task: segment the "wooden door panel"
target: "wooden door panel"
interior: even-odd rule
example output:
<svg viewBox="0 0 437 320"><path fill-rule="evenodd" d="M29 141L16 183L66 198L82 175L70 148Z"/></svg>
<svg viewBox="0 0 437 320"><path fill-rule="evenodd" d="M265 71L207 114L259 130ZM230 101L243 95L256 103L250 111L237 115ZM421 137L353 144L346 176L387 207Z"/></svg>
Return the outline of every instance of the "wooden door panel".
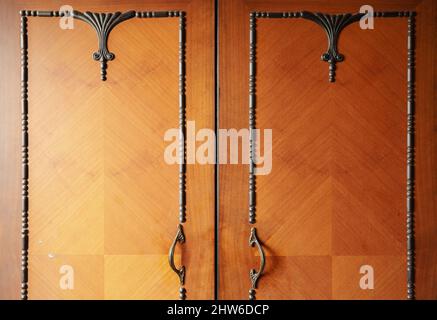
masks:
<svg viewBox="0 0 437 320"><path fill-rule="evenodd" d="M406 62L406 20L382 23L378 20L376 29L365 34L357 25L350 26L342 35L341 50L348 53L346 62L338 66L336 83L326 82L326 65L313 54L323 50L323 30L308 27L312 22L303 23L298 20L257 20L257 123L260 128L271 128L275 134L272 145L274 156L272 174L257 177L257 212L260 236L270 249L267 255L290 256L303 256L309 261L325 255L335 268L335 263L330 257L371 255L383 259L387 255L402 258L406 249L405 244L406 234L404 208L406 172L405 152L406 120L405 104ZM391 274L392 270L384 270L387 275L376 269L375 274L382 274L396 284L400 277L405 284L406 272L396 265L392 269L401 274ZM328 273L331 268L315 261L304 269L313 276ZM391 76L390 83L370 81L369 70L373 74ZM306 285L300 298L320 298L318 289L306 290ZM292 287L283 284L283 298L298 298ZM401 298L405 287L389 283L401 291L385 293L387 298ZM356 57L349 54L349 46L366 45ZM283 276L285 270L277 270L273 264L272 272L263 279L267 283L276 271ZM283 34L299 34L298 39L284 41ZM387 36L396 45L382 46ZM368 55L373 58L360 63L360 57ZM347 264L342 266L353 275L353 271ZM359 280L359 267L354 267ZM306 36L310 31L318 36ZM319 64L319 68L311 68L314 63ZM391 92L403 92L395 97ZM405 260L397 259L401 264L405 266ZM290 277L300 277L290 271ZM336 279L332 278L332 286L336 286ZM377 296L379 291L378 285L374 290ZM349 298L344 290L342 298ZM346 69L347 62L353 66ZM390 56L390 61L386 61L385 56ZM362 88L355 94L357 86ZM300 63L306 59L310 63Z"/></svg>
<svg viewBox="0 0 437 320"><path fill-rule="evenodd" d="M178 97L178 19L129 21L111 34L111 50L122 57L110 63L107 81L102 82L98 76L98 66L92 60L87 65L80 60L90 60L85 51L95 47L95 36L90 28L81 22L70 39L66 31L56 28L57 19L30 21L29 40L30 63L29 68L29 99L31 107L29 111L30 159L29 192L31 203L30 261L36 253L40 259L29 270L29 298L49 298L34 284L47 265L58 255L78 255L103 260L95 270L88 265L87 272L100 274L104 279L93 298L128 298L127 292L136 291L126 285L137 283L144 288L137 298L175 298L172 288L174 273L163 265L175 228L173 219L178 210L178 167L166 165L163 159L165 145L162 138L166 128L178 128L178 113L175 103ZM70 66L86 80L78 85L77 80L64 70L59 71L57 60L38 53L38 46L50 33L53 42L63 47L49 50L55 55L66 50L78 51L75 39L89 32L88 44L83 40L81 53ZM167 281L155 281L139 278L131 283L130 278L137 274L159 274L165 272ZM160 264L148 263L147 257L151 254L161 255ZM113 276L114 271L122 271L121 265L128 266L130 273ZM51 95L37 96L46 86L52 88ZM129 47L129 42L141 44L127 52L122 47ZM136 257L144 264L129 262ZM76 262L70 265L75 269L82 266ZM80 283L76 285L79 296L82 287ZM144 71L130 74L137 68ZM44 80L39 77L43 74L47 75ZM124 287L117 282L125 281ZM132 33L135 37L125 37ZM112 287L120 287L119 292ZM57 34L50 30L58 29ZM57 42L62 36L65 40ZM43 242L44 248L38 246Z"/></svg>
<svg viewBox="0 0 437 320"><path fill-rule="evenodd" d="M255 1L225 2L220 6L221 20L220 91L229 93L220 97L220 127L244 128L251 124L247 112L254 112L255 128L273 130L273 166L270 174L255 177L256 195L231 198L224 187L220 188L220 297L227 299L246 299L251 286L249 272L261 260L256 252L245 246L251 228L255 226L266 257L266 268L259 280L255 298L261 299L407 299L407 234L413 226L407 223L407 165L407 124L412 128L407 116L408 67L408 22L403 13L398 17L375 18L375 30L361 30L358 23L347 26L340 34L339 53L345 54L345 60L336 64L335 83L328 82L329 64L320 60L320 55L326 51L327 41L323 27L301 17L300 11L332 13L358 12L360 4L354 2L332 1L324 5L314 2ZM234 184L233 192L244 195L251 189L247 168L232 169L223 166L220 170L220 183L224 186ZM412 3L376 1L372 4L376 11L417 11L417 27L427 25L421 18L420 1ZM360 286L363 265L374 267L375 288L363 290ZM249 210L250 199L255 199L256 223L251 225L243 213ZM421 281L421 288L416 288L418 295L431 297L435 293ZM429 55L431 51L423 51L415 57L418 63ZM415 86L428 88L428 83L418 76ZM428 193L414 195L418 202L427 200ZM247 275L236 283L229 274ZM417 113L427 111L427 106L417 104ZM257 17L249 22L250 12L258 12ZM416 165L417 172L427 171L422 165ZM427 127L427 121L420 121L415 125ZM421 272L435 268L428 263ZM256 34L250 39L248 30L255 30ZM415 228L419 238L423 229ZM417 245L417 254L425 248ZM416 149L417 157L425 151ZM427 39L417 38L418 45ZM429 135L421 139L432 139Z"/></svg>
<svg viewBox="0 0 437 320"><path fill-rule="evenodd" d="M270 300L291 299L300 300L309 298L314 299L324 300L332 298L331 288L332 270L331 272L332 264L331 257L326 255L302 256L283 256L269 255L267 258L267 264L265 272L265 279L260 280L259 285L260 290L257 290L256 299L263 300ZM262 233L258 236L262 239ZM260 289L265 287L265 291Z"/></svg>
<svg viewBox="0 0 437 320"><path fill-rule="evenodd" d="M34 253L29 256L30 283L29 298L36 300L43 300L48 299L52 300L63 299L85 299L90 300L101 299L105 296L104 289L104 256L96 254L51 254L49 258L47 253ZM63 266L72 266L74 269L74 290L60 290L60 271Z"/></svg>
<svg viewBox="0 0 437 320"><path fill-rule="evenodd" d="M178 112L175 103L178 99L178 19L167 19L167 21L151 20L130 21L114 30L111 40L115 49L119 38L119 52L124 47L129 47L128 43L132 41L138 45L131 47L129 59L120 59L126 63L126 70L119 69L122 79L112 78L123 87L116 105L106 104L105 118L107 126L105 138L105 151L109 158L106 163L105 196L105 253L111 255L119 255L165 254L168 250L168 245L162 238L172 239L175 232L173 214L178 212L178 166L170 166L163 161L163 156L166 145L163 140L165 129L178 127ZM132 39L128 39L124 35L128 32L136 36ZM134 76L130 76L128 70L139 69Z"/></svg>
<svg viewBox="0 0 437 320"><path fill-rule="evenodd" d="M380 300L387 299L405 299L405 284L406 280L405 259L404 255L394 256L386 255L376 256L355 255L357 256L332 256L332 299L376 299ZM374 268L376 277L374 286L378 290L363 290L357 285L363 275L357 272L363 265L370 265Z"/></svg>
<svg viewBox="0 0 437 320"><path fill-rule="evenodd" d="M168 259L167 255L152 255L106 255L104 259L105 276L104 289L105 299L114 299L118 300L122 299L139 300L150 299L154 300L159 299L175 299L174 280L174 272L168 266ZM180 264L180 258L175 261Z"/></svg>
<svg viewBox="0 0 437 320"><path fill-rule="evenodd" d="M91 55L98 46L95 30L88 24L75 18L73 31L59 28L59 18L52 15L61 7L42 1L38 3L22 1L9 8L16 15L19 10L28 9L22 30L28 40L22 52L24 67L28 69L28 78L24 77L23 88L28 84L28 96L23 96L24 103L28 102L28 126L22 127L29 137L29 164L28 189L29 209L23 213L29 217L29 251L23 253L24 264L28 261L28 282L24 277L23 285L27 284L29 299L176 299L181 296L179 279L168 263L169 249L177 232L180 212L181 179L178 165L167 165L163 153L169 143L164 141L165 130L179 127L181 121L194 120L199 127L211 128L213 121L213 3L204 1L151 3L143 1L133 1L108 4L104 1L76 1L71 4L76 11L109 12L135 10L143 12L165 12L165 14L143 14L142 18L133 16L115 27L109 35L108 47L117 57L107 60L106 81L101 80L99 61L94 61ZM193 165L185 168L184 186L186 202L185 245L177 246L174 258L176 266L185 265L186 273L184 286L189 299L212 299L214 290L213 235L213 167ZM62 288L63 270L70 267L74 270L74 288ZM195 185L202 185L202 190L195 190ZM184 28L185 38L180 38ZM26 287L21 293L26 297ZM186 69L179 67L182 61ZM41 12L31 10L54 10ZM185 100L188 106L181 107Z"/></svg>
<svg viewBox="0 0 437 320"><path fill-rule="evenodd" d="M92 47L96 36L84 25L80 24L70 32L58 28L56 20L40 18L30 22L28 27L30 60L29 65L29 99L31 108L29 108L29 149L31 153L29 160L29 178L30 210L33 214L30 218L32 235L30 239L30 254L43 254L48 258L48 254L103 254L104 244L103 221L104 199L103 195L104 165L104 130L103 123L104 101L100 102L105 95L104 90L96 90L97 79L93 77L96 65L91 61L84 63L83 59L78 59L75 53L78 49L71 44L78 42L83 44L82 48ZM39 54L39 48L46 39L60 47L51 47L46 54ZM75 93L77 84L75 74L82 75L82 84ZM62 56L61 69L57 60L52 57ZM62 52L71 52L65 57ZM47 85L51 90L44 90Z"/></svg>

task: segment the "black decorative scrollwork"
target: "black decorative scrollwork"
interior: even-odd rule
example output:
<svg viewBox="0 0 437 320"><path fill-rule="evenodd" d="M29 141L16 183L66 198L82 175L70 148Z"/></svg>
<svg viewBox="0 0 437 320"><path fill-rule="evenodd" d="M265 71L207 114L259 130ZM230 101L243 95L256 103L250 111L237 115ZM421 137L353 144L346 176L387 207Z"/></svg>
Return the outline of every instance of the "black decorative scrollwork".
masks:
<svg viewBox="0 0 437 320"><path fill-rule="evenodd" d="M101 78L104 82L106 79L107 62L113 60L116 56L108 50L107 42L110 33L115 26L124 21L132 18L136 15L135 11L130 11L123 13L119 12L111 13L96 13L87 11L83 13L78 11L73 11L73 18L86 22L94 28L97 34L99 45L98 50L92 54L94 60L100 61L101 71Z"/></svg>
<svg viewBox="0 0 437 320"><path fill-rule="evenodd" d="M336 63L344 61L344 55L338 52L338 39L341 31L348 25L361 19L364 15L364 13L352 14L349 13L345 14L337 14L333 15L320 13L315 13L304 11L300 14L302 18L312 21L324 28L328 38L328 48L326 52L322 54L321 59L329 63L329 82L335 82L335 77Z"/></svg>

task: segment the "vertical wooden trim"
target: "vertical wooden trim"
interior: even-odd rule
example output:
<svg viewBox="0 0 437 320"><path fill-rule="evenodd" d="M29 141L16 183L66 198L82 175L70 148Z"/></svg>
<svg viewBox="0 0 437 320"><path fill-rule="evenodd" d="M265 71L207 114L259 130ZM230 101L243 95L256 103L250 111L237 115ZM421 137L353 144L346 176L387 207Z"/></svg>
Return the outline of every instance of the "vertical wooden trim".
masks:
<svg viewBox="0 0 437 320"><path fill-rule="evenodd" d="M322 60L330 62L330 82L335 82L335 62L343 61L343 56L337 52L337 39L341 30L348 25L360 20L363 14L348 14L332 15L302 11L300 12L251 12L250 17L250 44L249 67L249 117L250 143L249 190L249 223L255 223L255 214L256 206L255 201L256 191L254 169L254 151L256 147L254 140L256 97L256 18L301 18L313 21L323 27L327 33L329 41L328 52L322 55ZM414 220L415 172L415 52L415 27L416 11L386 11L382 12L373 12L373 18L408 18L408 54L407 77L407 161L406 202L407 230L406 234L407 238L407 299L411 300L415 299L415 243ZM249 299L254 301L256 292L253 287L249 292Z"/></svg>
<svg viewBox="0 0 437 320"><path fill-rule="evenodd" d="M22 275L21 284L21 300L28 300L28 257L29 239L28 216L29 201L28 200L29 169L28 150L29 143L28 138L28 50L27 17L25 12L21 11L20 39L21 57L21 86L22 130L22 222L21 231L22 243L21 266Z"/></svg>
<svg viewBox="0 0 437 320"><path fill-rule="evenodd" d="M186 67L185 58L186 32L185 27L186 21L184 12L179 12L179 127L180 131L179 150L180 159L179 176L179 193L180 197L179 210L179 220L181 224L186 222L186 82L186 73L185 71ZM186 290L184 281L180 282L179 295L179 300L186 300ZM185 268L183 265L184 275L185 277Z"/></svg>
<svg viewBox="0 0 437 320"><path fill-rule="evenodd" d="M437 221L437 137L435 129L437 125L437 62L435 58L437 54L437 37L433 37L437 32L437 0L423 0L414 8L417 13L416 21L415 46L416 61L415 66L415 101L416 105L415 122L415 206L414 210L415 222L415 299L437 299L437 234L436 229Z"/></svg>
<svg viewBox="0 0 437 320"><path fill-rule="evenodd" d="M407 82L407 157L407 229L407 299L415 299L415 256L414 221L414 205L415 179L414 175L415 171L415 90L415 13L411 12L408 18L408 59Z"/></svg>
<svg viewBox="0 0 437 320"><path fill-rule="evenodd" d="M256 224L256 181L255 177L256 149L256 104L256 32L257 14L255 12L250 13L249 24L249 133L250 137L249 144L249 152L250 156L249 167L249 224ZM249 278L251 282L251 287L249 290L249 300L256 300L256 293L257 283L263 272L265 265L265 255L261 245L258 240L255 227L252 227L250 232L249 241L249 246L251 247L255 245L257 246L260 254L261 262L259 272L254 269L249 270Z"/></svg>
<svg viewBox="0 0 437 320"><path fill-rule="evenodd" d="M156 18L179 17L179 52L178 56L179 72L179 82L178 86L179 96L179 127L180 131L179 150L180 157L179 176L179 218L178 233L175 241L170 249L169 258L171 268L177 270L172 262L176 243L180 242L181 244L185 242L182 225L186 220L186 145L185 141L186 129L186 64L185 60L186 38L186 14L182 11L151 11L139 12L131 10L125 13L98 13L73 11L73 18L86 22L93 27L98 34L99 50L93 54L93 58L101 62L101 79L106 81L106 63L116 57L107 49L107 39L111 30L118 24L133 17L142 18ZM21 299L28 300L28 267L29 233L28 216L29 202L28 181L29 177L28 128L28 37L27 28L28 16L35 17L59 17L65 14L58 11L21 10L20 14L21 18L20 40L21 48L21 91L22 113L22 226L21 230L22 238L22 264ZM181 266L181 273L177 272L180 280L179 297L182 301L186 299L186 291L184 287L185 267ZM184 241L178 241L181 236Z"/></svg>
<svg viewBox="0 0 437 320"><path fill-rule="evenodd" d="M220 98L219 92L220 88L219 83L220 78L219 73L219 9L218 0L214 0L214 90L214 121L215 143L215 155L214 178L214 245L214 300L218 300L219 292L219 280L220 276L219 259L219 231L220 217L219 213L220 209L219 202L219 167L220 161L219 154L219 110Z"/></svg>
<svg viewBox="0 0 437 320"><path fill-rule="evenodd" d="M186 220L186 140L185 142L186 134L186 84L185 82L186 78L185 49L185 40L186 36L185 25L185 13L180 11L179 16L179 128L180 132L179 149L180 162L179 167L179 196L180 194L179 219L180 223L184 223Z"/></svg>
<svg viewBox="0 0 437 320"><path fill-rule="evenodd" d="M250 144L249 178L249 223L253 225L256 221L256 192L255 167L255 148L256 148L254 139L256 120L255 107L256 109L256 16L255 12L250 14L249 44L250 48L249 57L249 125Z"/></svg>

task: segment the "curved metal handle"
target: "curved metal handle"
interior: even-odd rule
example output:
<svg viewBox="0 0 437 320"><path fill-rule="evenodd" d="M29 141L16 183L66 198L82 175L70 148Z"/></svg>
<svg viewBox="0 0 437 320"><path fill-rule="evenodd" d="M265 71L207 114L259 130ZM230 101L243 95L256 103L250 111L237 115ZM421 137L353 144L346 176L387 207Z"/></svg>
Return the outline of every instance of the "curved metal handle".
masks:
<svg viewBox="0 0 437 320"><path fill-rule="evenodd" d="M252 290L256 289L257 285L257 283L263 272L265 267L265 262L266 260L264 251L257 237L256 229L257 228L253 227L250 234L249 241L249 245L253 247L254 246L256 245L258 249L260 256L260 266L258 271L254 270L256 269L251 269L249 273L251 282L252 284Z"/></svg>
<svg viewBox="0 0 437 320"><path fill-rule="evenodd" d="M174 260L174 256L175 250L177 243L183 244L185 241L185 236L183 231L183 227L179 223L177 233L169 251L169 264L173 271L177 274L179 278L180 284L182 286L184 285L185 277L185 266L182 265L179 269L175 266Z"/></svg>

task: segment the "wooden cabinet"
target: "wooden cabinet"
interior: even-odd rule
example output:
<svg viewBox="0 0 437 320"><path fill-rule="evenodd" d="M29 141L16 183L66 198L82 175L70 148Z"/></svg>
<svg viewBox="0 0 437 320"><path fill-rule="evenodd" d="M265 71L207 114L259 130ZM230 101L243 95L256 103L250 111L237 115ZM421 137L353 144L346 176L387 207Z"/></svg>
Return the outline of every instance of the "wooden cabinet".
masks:
<svg viewBox="0 0 437 320"><path fill-rule="evenodd" d="M209 1L150 2L144 1L119 2L93 1L73 1L72 30L59 27L68 23L60 13L60 6L50 1L21 1L7 9L12 18L1 24L19 32L21 18L22 102L24 106L22 133L27 136L22 153L25 174L22 179L23 201L15 184L5 205L10 211L10 223L18 217L20 209L14 201L22 202L24 224L22 229L24 240L23 265L28 278L23 279L22 297L32 299L178 299L181 295L191 299L212 299L214 295L214 165L169 165L164 160L165 134L168 129L180 129L191 119L201 127L212 127L214 120L214 18L213 3ZM18 266L15 253L13 262L2 254L2 260L15 278L8 280L6 272L2 273L2 286L8 287L1 294L16 297L19 285L15 270ZM11 90L19 90L20 46L14 41L10 59L18 65L11 72ZM175 268L187 270L185 276L176 274L169 266L169 250L178 231L183 230L186 242L175 242L173 258ZM7 165L11 171L19 169L20 164L9 158ZM11 124L9 130L19 144L19 130ZM20 103L15 96L13 110L18 113ZM16 172L11 172L9 181L16 179ZM19 125L11 110L9 116ZM11 31L14 40L19 35Z"/></svg>
<svg viewBox="0 0 437 320"><path fill-rule="evenodd" d="M13 299L253 299L437 299L437 230L435 105L437 6L433 1L372 1L372 29L363 28L359 1L217 1L71 1L71 15L65 17L63 8L51 1L22 1L3 4L1 21L2 63L1 91L0 224L0 298ZM255 175L259 167L241 156L238 164L191 163L189 159L187 125L194 120L196 128L209 130L250 129L249 146L252 152L271 153L271 170ZM169 142L164 137L170 128L184 133L186 138L177 150L184 161L170 165L163 159ZM218 138L217 158L232 142L225 137ZM271 145L265 143L267 130L271 130Z"/></svg>
<svg viewBox="0 0 437 320"><path fill-rule="evenodd" d="M258 299L403 299L414 295L414 284L417 298L435 298L434 281L436 254L431 248L436 239L429 230L436 228L434 174L432 168L436 147L432 128L435 124L433 89L435 85L434 49L436 39L429 31L436 28L436 6L432 1L371 1L375 14L373 29L360 29L359 15L335 15L339 13L358 13L362 2L356 1L220 1L219 9L220 51L220 126L224 128L243 128L272 129L272 171L266 175L251 175L247 166L220 166L220 180L219 299L245 299L255 294ZM265 255L265 270L260 277L255 273L258 288L250 293L249 271L260 263L258 249L247 246L251 228L255 228ZM360 286L360 280L366 281L370 271L375 278L373 289Z"/></svg>

